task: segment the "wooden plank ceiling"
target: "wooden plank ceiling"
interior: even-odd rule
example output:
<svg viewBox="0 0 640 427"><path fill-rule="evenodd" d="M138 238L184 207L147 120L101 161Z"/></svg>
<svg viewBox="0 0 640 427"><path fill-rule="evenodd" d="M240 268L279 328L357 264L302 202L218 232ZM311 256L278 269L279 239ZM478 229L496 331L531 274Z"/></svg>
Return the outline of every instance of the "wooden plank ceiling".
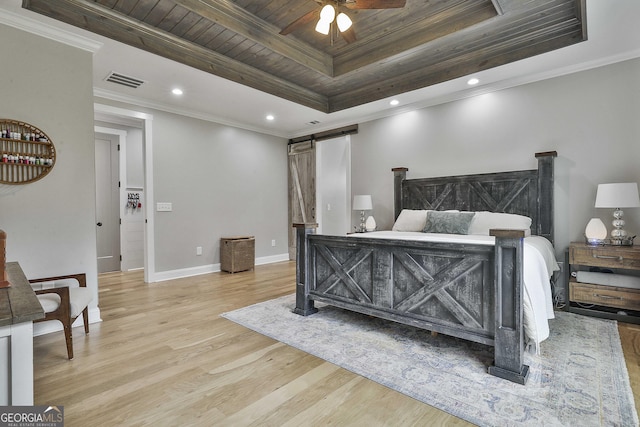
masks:
<svg viewBox="0 0 640 427"><path fill-rule="evenodd" d="M327 113L341 110L442 82L574 44L586 39L585 0L406 0L405 7L389 9L353 9L359 0L339 0L341 7L352 19L356 40L349 43L339 34L322 35L314 31L316 20L300 26L286 36L278 33L289 24L307 13L321 10L322 0L22 0L24 8L219 76Z"/></svg>

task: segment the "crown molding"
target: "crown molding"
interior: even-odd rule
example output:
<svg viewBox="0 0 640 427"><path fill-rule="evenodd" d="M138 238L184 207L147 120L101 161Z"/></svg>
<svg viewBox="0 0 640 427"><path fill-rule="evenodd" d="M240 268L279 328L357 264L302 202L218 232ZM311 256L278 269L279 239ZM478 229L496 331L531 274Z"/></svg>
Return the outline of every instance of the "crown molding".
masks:
<svg viewBox="0 0 640 427"><path fill-rule="evenodd" d="M97 52L103 45L103 43L53 26L38 20L4 9L0 15L0 23L24 31L74 47L93 53Z"/></svg>
<svg viewBox="0 0 640 427"><path fill-rule="evenodd" d="M251 126L238 122L226 119L210 114L179 108L172 106L125 95L111 91L94 87L93 91L95 97L107 99L113 101L121 102L138 106L162 111L202 120L255 132L288 139L289 136L277 130L273 129L262 128Z"/></svg>
<svg viewBox="0 0 640 427"><path fill-rule="evenodd" d="M399 107L391 108L384 108L368 114L361 115L356 118L349 118L338 121L333 121L329 124L313 129L315 133L350 124L354 122L364 123L439 105L516 87L595 69L634 59L640 58L640 49L637 49L591 60L550 69L531 74L518 76L486 84L476 88L469 88L448 92L442 95L428 96L423 100L409 103ZM292 132L291 138L299 137L309 133L309 129L299 129ZM483 80L483 73L475 73ZM468 75L460 79L466 81ZM397 98L403 98L401 93Z"/></svg>

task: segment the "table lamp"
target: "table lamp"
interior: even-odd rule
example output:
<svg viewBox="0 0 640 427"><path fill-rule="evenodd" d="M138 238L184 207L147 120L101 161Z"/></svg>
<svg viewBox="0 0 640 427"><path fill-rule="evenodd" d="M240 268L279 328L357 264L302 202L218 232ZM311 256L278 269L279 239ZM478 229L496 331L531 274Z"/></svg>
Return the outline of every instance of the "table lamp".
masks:
<svg viewBox="0 0 640 427"><path fill-rule="evenodd" d="M637 183L610 183L606 184L598 184L595 206L597 208L614 208L612 224L614 228L611 232L611 245L622 245L629 246L633 245L633 240L635 236L629 237L627 232L624 228L625 222L623 218L623 212L621 208L629 208L640 207L640 199L638 193L638 187Z"/></svg>
<svg viewBox="0 0 640 427"><path fill-rule="evenodd" d="M365 210L372 210L372 200L371 195L355 195L353 201L352 210L361 212L360 219L360 224L359 229L356 230L359 232L366 232L365 214Z"/></svg>

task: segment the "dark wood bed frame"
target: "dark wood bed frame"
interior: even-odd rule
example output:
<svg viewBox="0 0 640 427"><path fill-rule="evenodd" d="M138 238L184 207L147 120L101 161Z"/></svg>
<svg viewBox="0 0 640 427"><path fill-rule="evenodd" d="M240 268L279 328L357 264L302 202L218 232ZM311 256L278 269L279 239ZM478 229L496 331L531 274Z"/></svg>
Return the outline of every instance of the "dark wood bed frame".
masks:
<svg viewBox="0 0 640 427"><path fill-rule="evenodd" d="M524 230L491 229L490 234L496 237L495 246L320 235L313 234L317 224L294 224L297 232L296 313L305 316L316 313L315 301L488 345L494 346L494 363L488 369L490 374L521 384L526 384L529 368L524 362L523 293L523 246ZM506 212L532 217L531 232L553 241L553 162L557 152L536 153L539 168L532 170L423 179L406 179L407 168L393 168L395 179L394 210L397 219L402 209L425 209Z"/></svg>

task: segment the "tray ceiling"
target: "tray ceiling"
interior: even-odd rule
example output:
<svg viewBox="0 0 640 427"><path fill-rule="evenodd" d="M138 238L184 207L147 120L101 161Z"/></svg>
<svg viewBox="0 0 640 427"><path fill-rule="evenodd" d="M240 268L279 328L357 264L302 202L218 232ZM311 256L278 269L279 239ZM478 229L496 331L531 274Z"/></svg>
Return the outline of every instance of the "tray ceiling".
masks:
<svg viewBox="0 0 640 427"><path fill-rule="evenodd" d="M338 111L442 82L574 44L586 39L585 0L407 0L404 8L374 10L362 9L343 9L351 17L356 38L351 44L338 34L322 35L314 31L315 21L298 27L288 35L281 35L280 31L298 18L321 7L322 1L305 0L22 0L24 8L170 59L326 113Z"/></svg>

